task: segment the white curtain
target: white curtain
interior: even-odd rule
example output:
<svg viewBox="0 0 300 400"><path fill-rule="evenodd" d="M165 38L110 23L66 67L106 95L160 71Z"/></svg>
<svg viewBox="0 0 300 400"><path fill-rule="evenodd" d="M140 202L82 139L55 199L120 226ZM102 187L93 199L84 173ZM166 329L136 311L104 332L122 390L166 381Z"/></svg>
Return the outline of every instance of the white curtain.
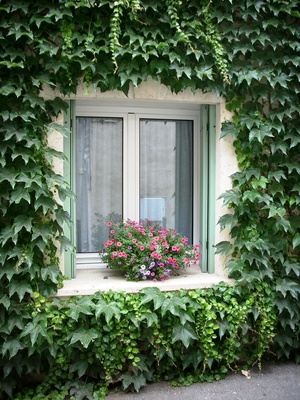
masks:
<svg viewBox="0 0 300 400"><path fill-rule="evenodd" d="M77 231L77 252L97 252L101 250L108 233L106 224L108 219L120 219L122 215L122 147L123 128L122 118L77 117L76 122L76 186L77 204L76 209Z"/></svg>
<svg viewBox="0 0 300 400"><path fill-rule="evenodd" d="M141 215L145 218L154 219L154 222L161 223L164 227L177 229L181 233L189 238L192 243L193 222L193 121L140 119L140 209Z"/></svg>

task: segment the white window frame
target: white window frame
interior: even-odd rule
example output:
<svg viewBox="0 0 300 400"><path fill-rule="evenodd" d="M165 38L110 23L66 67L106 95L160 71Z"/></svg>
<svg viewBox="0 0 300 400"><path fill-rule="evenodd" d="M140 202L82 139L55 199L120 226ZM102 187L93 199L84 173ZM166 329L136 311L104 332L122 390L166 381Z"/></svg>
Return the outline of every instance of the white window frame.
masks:
<svg viewBox="0 0 300 400"><path fill-rule="evenodd" d="M125 105L104 104L96 101L76 101L76 117L123 117L123 218L139 221L139 119L193 120L193 142L194 146L193 153L193 175L194 179L193 186L193 244L199 244L200 228L199 224L200 216L200 159L201 155L200 146L200 110L199 105L182 105L175 107L174 104L165 104L160 108L153 104L146 107L140 104L131 106ZM101 260L101 256L97 253L76 253L76 268L81 269L98 268L107 266Z"/></svg>

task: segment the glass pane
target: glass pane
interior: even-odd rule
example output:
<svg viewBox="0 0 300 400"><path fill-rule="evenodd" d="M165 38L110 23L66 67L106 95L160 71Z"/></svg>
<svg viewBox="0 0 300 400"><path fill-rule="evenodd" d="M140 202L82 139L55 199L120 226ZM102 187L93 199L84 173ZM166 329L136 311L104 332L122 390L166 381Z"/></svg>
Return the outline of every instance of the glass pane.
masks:
<svg viewBox="0 0 300 400"><path fill-rule="evenodd" d="M190 244L193 239L192 235L193 229L193 121L140 119L140 220L148 219L158 223L167 228L174 228L179 232L188 237Z"/></svg>
<svg viewBox="0 0 300 400"><path fill-rule="evenodd" d="M77 252L97 252L101 250L108 236L107 221L112 219L116 221L122 219L122 150L123 122L121 118L76 117L76 193L77 197L76 210L77 236Z"/></svg>

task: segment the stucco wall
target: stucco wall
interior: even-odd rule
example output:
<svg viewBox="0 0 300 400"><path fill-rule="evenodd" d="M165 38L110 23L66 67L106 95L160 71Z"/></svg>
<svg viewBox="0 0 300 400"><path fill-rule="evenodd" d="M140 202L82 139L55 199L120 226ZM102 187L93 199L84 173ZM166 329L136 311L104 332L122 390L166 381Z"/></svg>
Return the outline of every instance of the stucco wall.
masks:
<svg viewBox="0 0 300 400"><path fill-rule="evenodd" d="M221 233L217 222L221 216L229 211L222 205L222 200L217 199L222 193L231 188L231 182L230 175L238 170L236 158L231 138L227 137L219 140L222 122L230 120L232 116L226 109L224 99L212 93L204 93L197 91L193 94L191 90L186 90L177 94L171 92L169 88L149 78L148 81L143 83L136 87L131 86L127 97L124 93L115 90L110 92L102 93L98 90L91 88L86 88L84 84L78 86L77 95L72 95L70 99L87 100L98 99L133 101L149 101L174 103L199 104L213 104L217 105L217 111L216 158L216 215L215 238L216 243L223 240L229 240L228 233L225 229ZM63 151L63 138L58 134L52 132L49 136L49 145L55 147L58 151ZM225 260L221 255L215 255L215 273L219 275L226 275L224 268ZM45 88L43 92L43 97L52 98L59 95L58 91L54 91L49 88ZM63 174L63 165L61 161L55 161L54 168L57 173ZM62 123L62 117L60 117L57 122Z"/></svg>

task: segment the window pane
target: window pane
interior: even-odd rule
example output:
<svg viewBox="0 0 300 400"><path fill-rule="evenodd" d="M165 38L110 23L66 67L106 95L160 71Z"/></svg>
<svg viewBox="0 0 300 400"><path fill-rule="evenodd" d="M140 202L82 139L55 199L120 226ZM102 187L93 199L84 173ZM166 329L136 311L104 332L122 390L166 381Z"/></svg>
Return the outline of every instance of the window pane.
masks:
<svg viewBox="0 0 300 400"><path fill-rule="evenodd" d="M121 118L76 117L76 191L77 199L76 212L77 234L77 252L98 252L103 248L103 244L108 236L107 220L111 219L118 220L122 217L122 150L123 122Z"/></svg>
<svg viewBox="0 0 300 400"><path fill-rule="evenodd" d="M188 237L191 243L193 239L193 127L193 121L165 120L141 119L140 122L140 219L148 219L159 223L168 228L174 228L179 232Z"/></svg>

